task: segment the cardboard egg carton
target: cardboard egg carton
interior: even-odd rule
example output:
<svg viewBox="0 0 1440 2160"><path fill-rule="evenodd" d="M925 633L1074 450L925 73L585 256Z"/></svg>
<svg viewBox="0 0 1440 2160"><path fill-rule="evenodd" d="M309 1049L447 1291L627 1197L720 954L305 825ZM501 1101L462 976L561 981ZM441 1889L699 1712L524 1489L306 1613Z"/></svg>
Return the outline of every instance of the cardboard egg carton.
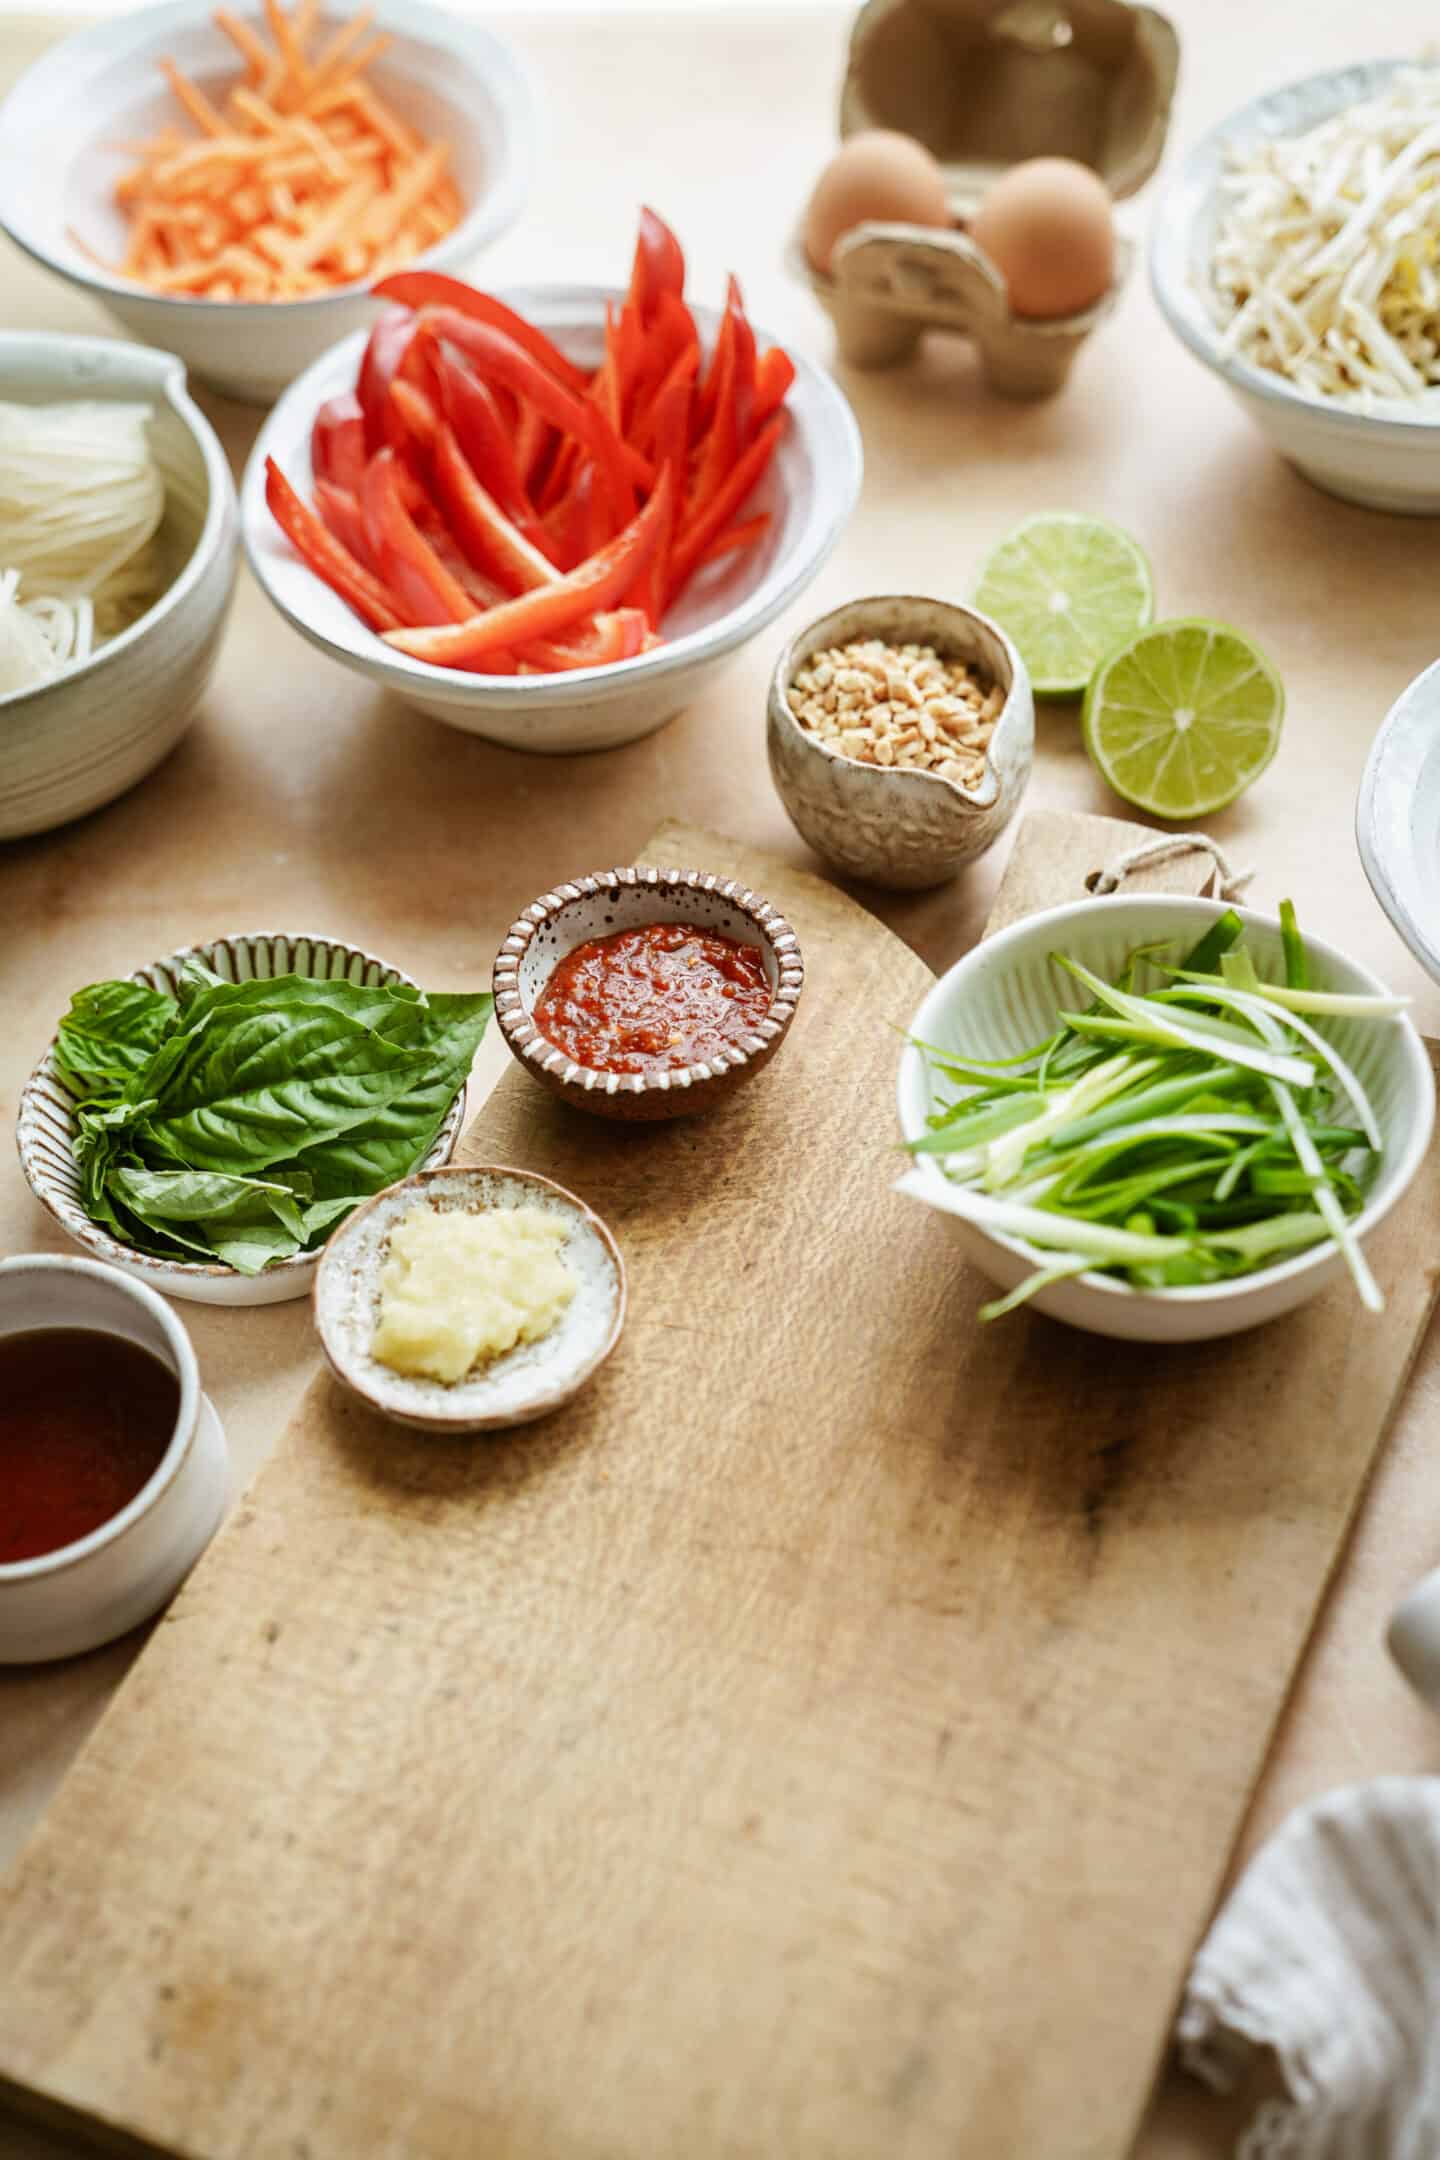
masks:
<svg viewBox="0 0 1440 2160"><path fill-rule="evenodd" d="M988 380L1006 395L1044 396L1060 388L1083 341L1114 306L1134 260L1133 245L1117 234L1116 275L1109 293L1080 313L1040 320L1012 312L1004 275L963 230L989 184L1011 165L1042 154L1070 157L1095 169L1115 200L1133 194L1154 171L1164 147L1178 69L1179 37L1164 14L1123 0L868 0L854 23L840 108L840 136L879 126L910 134L941 164L955 229L865 222L840 239L829 274L814 269L798 232L791 243L790 260L832 316L841 355L858 368L887 367L908 358L927 326L968 335L976 341Z"/></svg>

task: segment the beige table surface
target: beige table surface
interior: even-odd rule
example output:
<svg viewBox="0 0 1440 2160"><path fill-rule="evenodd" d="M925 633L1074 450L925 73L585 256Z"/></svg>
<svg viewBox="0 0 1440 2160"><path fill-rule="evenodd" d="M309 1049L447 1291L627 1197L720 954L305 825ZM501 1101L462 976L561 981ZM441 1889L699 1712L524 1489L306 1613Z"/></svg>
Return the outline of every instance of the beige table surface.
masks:
<svg viewBox="0 0 1440 2160"><path fill-rule="evenodd" d="M720 687L652 740L595 758L549 761L485 746L372 693L292 635L243 577L223 659L195 729L166 765L127 799L56 835L0 848L0 1124L72 988L208 934L261 926L333 929L385 954L434 987L479 987L516 907L563 876L629 857L662 814L708 823L803 861L765 772L762 692L784 625L759 638ZM983 550L1024 513L1055 504L1111 515L1144 539L1164 612L1218 614L1259 634L1285 677L1290 701L1285 744L1262 783L1212 827L1258 875L1260 905L1293 893L1305 920L1415 995L1422 1025L1440 1031L1440 996L1411 963L1370 896L1352 844L1352 803L1367 746L1388 705L1440 647L1440 525L1379 517L1327 501L1270 456L1221 391L1168 337L1140 276L1055 402L1010 407L982 391L965 348L937 340L901 374L842 377L863 429L868 467L862 503L842 546L792 620L867 589L962 593ZM508 31L532 63L543 95L547 139L531 209L487 260L489 280L622 280L636 201L651 199L683 236L696 295L712 299L734 265L759 322L823 359L829 326L780 263L788 223L831 144L846 17L740 9L722 15L516 20ZM1440 1375L1432 1331L1309 1654L1243 1834L1242 1856L1299 1800L1376 1772L1440 1770L1440 1728L1406 1695L1379 1642L1390 1603L1440 1552L1440 1472L1430 1460ZM1291 9L1244 0L1173 0L1186 49L1171 145L1183 148L1239 97L1305 70L1418 46L1430 22L1421 0L1313 0L1297 42ZM84 1660L0 1676L0 1866L14 1853L140 1645L135 1638ZM184 1309L243 1483L260 1464L316 1362L304 1304L245 1313ZM998 857L938 894L871 903L938 970L978 934L1000 865ZM1195 2160L1229 2150L1233 2112L1170 2077L1137 2151L1137 2160ZM0 243L0 325L82 331L107 327L95 309ZM1042 712L1032 804L1115 809L1084 758L1072 712ZM0 1151L0 1250L63 1249L6 1148ZM0 17L0 83L14 77L55 26ZM239 470L256 430L253 412L201 394ZM1 2126L4 2160L38 2160L66 2149Z"/></svg>

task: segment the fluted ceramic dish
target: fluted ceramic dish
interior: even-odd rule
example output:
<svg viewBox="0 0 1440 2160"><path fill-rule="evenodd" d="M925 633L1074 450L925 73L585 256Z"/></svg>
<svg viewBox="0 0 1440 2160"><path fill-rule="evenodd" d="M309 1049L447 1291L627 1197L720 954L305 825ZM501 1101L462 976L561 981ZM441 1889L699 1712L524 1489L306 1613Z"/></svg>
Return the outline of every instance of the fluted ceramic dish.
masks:
<svg viewBox="0 0 1440 2160"><path fill-rule="evenodd" d="M1171 328L1202 363L1218 376L1276 450L1318 486L1338 496L1375 509L1422 514L1440 513L1440 402L1423 418L1406 400L1385 401L1363 411L1307 395L1276 372L1256 367L1226 350L1205 298L1220 201L1221 184L1231 151L1261 139L1299 135L1336 112L1375 94L1406 61L1389 59L1362 63L1292 83L1248 103L1210 132L1172 173L1162 194L1151 225L1150 276L1156 299Z"/></svg>
<svg viewBox="0 0 1440 2160"><path fill-rule="evenodd" d="M230 302L156 294L101 267L124 256L125 228L111 197L114 183L130 162L120 145L174 123L177 109L157 65L162 56L172 57L202 88L218 92L245 78L233 47L213 21L211 0L171 0L171 4L115 12L64 39L27 70L0 108L0 223L22 249L51 271L94 296L128 331L181 357L196 378L236 398L268 403L325 349L379 313L364 284L290 302ZM415 259L417 264L453 268L466 264L518 216L528 191L534 154L534 108L526 77L509 49L477 22L421 0L376 0L373 26L394 38L371 78L401 118L451 142L453 173L467 209L458 226ZM319 16L323 36L355 12L347 5Z"/></svg>
<svg viewBox="0 0 1440 2160"><path fill-rule="evenodd" d="M1188 950L1225 909L1217 901L1156 895L1117 895L1067 905L1024 919L984 940L939 980L913 1017L897 1077L900 1125L907 1142L922 1137L939 1095L920 1041L989 1061L1012 1057L1051 1034L1064 998L1049 956L1061 950L1112 982L1134 949L1167 941ZM1096 1270L1051 1284L1031 1300L1034 1310L1104 1336L1157 1342L1191 1341L1237 1333L1288 1312L1338 1283L1350 1288L1345 1262L1333 1245L1321 1245L1254 1273L1216 1284L1141 1292ZM1404 1015L1384 1020L1325 1020L1317 1023L1353 1068L1371 1100L1383 1136L1382 1162L1353 1229L1362 1243L1400 1200L1426 1155L1434 1120L1434 1084L1428 1055L1412 1023ZM950 1218L961 1250L990 1281L1010 1291L1049 1258L1017 1239L993 1233L954 1213L955 1190L934 1156L922 1156L903 1178L904 1189ZM1306 933L1313 986L1352 994L1383 995L1386 987L1343 953ZM1238 908L1260 974L1283 977L1283 950L1278 923L1249 909Z"/></svg>
<svg viewBox="0 0 1440 2160"><path fill-rule="evenodd" d="M113 1639L148 1620L172 1596L218 1527L229 1488L228 1452L217 1414L202 1389L193 1349L183 1323L154 1291L93 1260L39 1253L0 1260L0 1336L54 1328L89 1328L140 1344L174 1373L180 1391L176 1422L167 1450L148 1481L127 1505L80 1540L27 1560L0 1565L0 1666L72 1657Z"/></svg>
<svg viewBox="0 0 1440 2160"><path fill-rule="evenodd" d="M213 430L188 394L183 365L169 354L111 339L0 331L0 399L36 404L74 399L148 402L155 413L148 434L165 483L166 507L157 542L169 582L150 610L87 661L46 684L0 698L0 841L50 829L99 807L128 789L160 763L185 733L214 667L238 569L238 521L228 462Z"/></svg>
<svg viewBox="0 0 1440 2160"><path fill-rule="evenodd" d="M415 1175L366 1202L335 1232L325 1249L314 1287L315 1318L322 1347L335 1377L367 1406L400 1423L437 1436L460 1435L531 1423L569 1401L588 1382L619 1341L626 1311L626 1271L612 1235L599 1216L567 1189L536 1174L504 1167L452 1165ZM565 1222L569 1234L558 1254L575 1279L575 1295L553 1330L538 1342L518 1346L451 1385L397 1373L374 1359L370 1350L379 1313L381 1274L392 1229L418 1203L442 1213L537 1207Z"/></svg>
<svg viewBox="0 0 1440 2160"><path fill-rule="evenodd" d="M829 556L858 498L861 474L860 438L847 402L830 378L793 352L797 374L785 404L790 420L766 475L744 508L746 515L768 510L772 523L758 545L700 571L665 619L663 644L624 663L557 674L498 677L431 665L401 654L372 632L306 567L275 524L265 502L265 460L272 456L307 500L313 491L309 439L316 410L325 399L354 386L364 340L356 337L335 348L286 393L262 429L240 489L244 538L251 567L273 603L303 635L346 667L436 719L509 747L546 754L609 748L652 733L696 697L742 647L808 586ZM506 298L581 365L594 367L602 357L605 304L624 295L592 287L545 287L506 293ZM692 308L703 348L709 349L720 321L713 309ZM761 347L772 341L757 329Z"/></svg>
<svg viewBox="0 0 1440 2160"><path fill-rule="evenodd" d="M755 1075L778 1050L792 1021L805 977L798 941L788 922L765 900L737 881L694 870L629 866L583 876L539 897L513 924L495 960L492 979L496 1016L508 1048L527 1072L576 1107L607 1118L639 1122L663 1120L708 1110ZM533 1008L556 965L584 941L657 922L690 923L760 948L772 996L768 1013L750 1037L707 1062L653 1076L608 1073L580 1066L538 1032Z"/></svg>
<svg viewBox="0 0 1440 2160"><path fill-rule="evenodd" d="M1413 680L1391 709L1371 745L1357 798L1356 837L1363 866L1376 897L1400 936L1431 977L1440 982L1440 665L1438 661Z"/></svg>
<svg viewBox="0 0 1440 2160"><path fill-rule="evenodd" d="M80 1174L74 1151L74 1101L55 1070L54 1039L21 1094L16 1140L24 1173L37 1199L68 1234L90 1254L166 1295L211 1304L254 1306L286 1301L309 1294L320 1262L319 1250L273 1262L256 1275L245 1275L222 1263L172 1261L142 1254L111 1236L84 1212ZM183 965L194 958L229 982L263 980L290 973L362 985L415 984L406 973L358 947L317 935L262 931L239 934L183 949L134 972L129 979L174 994ZM449 1161L465 1117L465 1088L461 1086L421 1166L427 1169Z"/></svg>
<svg viewBox="0 0 1440 2160"><path fill-rule="evenodd" d="M894 889L922 889L943 883L990 848L1013 818L1030 777L1034 743L1034 707L1027 671L1015 647L996 623L967 607L921 596L901 595L858 599L819 618L786 644L773 673L767 705L767 747L772 778L794 827L818 855L849 876ZM870 637L892 644L929 643L946 658L967 661L1002 689L1005 700L988 745L984 778L975 791L924 770L874 765L847 756L801 726L790 704L789 690L805 661L818 650Z"/></svg>

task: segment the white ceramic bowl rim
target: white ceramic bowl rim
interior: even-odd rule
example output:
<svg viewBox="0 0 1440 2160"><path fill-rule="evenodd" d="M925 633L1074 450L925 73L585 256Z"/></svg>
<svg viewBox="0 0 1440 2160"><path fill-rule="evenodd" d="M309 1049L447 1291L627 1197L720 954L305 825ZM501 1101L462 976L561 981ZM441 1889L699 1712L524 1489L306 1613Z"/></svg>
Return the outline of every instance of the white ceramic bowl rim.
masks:
<svg viewBox="0 0 1440 2160"><path fill-rule="evenodd" d="M128 299L151 299L188 312L222 311L240 322L313 311L368 295L369 281L353 282L287 301L217 301L198 296L153 292L141 282L110 274L77 251L60 261L41 241L28 214L32 191L23 172L9 169L24 147L7 142L6 130L30 99L51 90L61 99L67 95L69 73L80 53L94 45L111 47L117 63L163 42L176 30L209 13L190 0L171 0L167 6L139 6L124 17L106 16L71 33L27 69L0 105L0 225L30 257L84 289ZM535 158L535 101L528 75L511 49L475 20L421 0L405 0L390 28L400 42L409 31L469 59L492 81L507 112L502 154L481 197L452 230L404 266L409 269L469 260L517 219L529 192ZM383 10L377 10L376 27L384 27ZM124 42L126 28L132 33L127 52Z"/></svg>
<svg viewBox="0 0 1440 2160"><path fill-rule="evenodd" d="M158 1274L178 1281L232 1281L239 1272L224 1263L153 1258L139 1253L111 1235L68 1200L60 1200L50 1191L48 1175L32 1162L27 1134L31 1093L44 1078L57 1083L53 1061L57 1037L52 1038L21 1092L17 1122L17 1145L28 1184L43 1207L72 1237L81 1238L101 1254L115 1254L121 1263L148 1262ZM177 971L187 960L204 955L218 945L263 946L278 942L330 946L412 988L422 987L400 967L339 937L312 931L257 930L222 934L178 949L132 971L127 980L138 980L157 967ZM262 1271L267 1279L318 1266L324 1246L276 1261ZM467 1083L463 1081L431 1145L437 1145L463 1113Z"/></svg>
<svg viewBox="0 0 1440 2160"><path fill-rule="evenodd" d="M99 1261L65 1255L19 1255L0 1260L0 1279L22 1274L86 1277L99 1280L136 1302L160 1328L174 1357L180 1392L175 1428L155 1472L125 1506L81 1539L18 1563L0 1564L0 1584L9 1584L43 1575L52 1575L83 1561L125 1533L154 1504L175 1479L194 1442L201 1406L198 1366L187 1330L165 1301L153 1290Z"/></svg>
<svg viewBox="0 0 1440 2160"><path fill-rule="evenodd" d="M185 365L178 358L157 348L111 338L0 330L0 398L9 394L8 377L14 364L45 359L60 349L103 370L100 380L106 392L122 387L125 372L132 369L135 379L128 393L138 398L150 393L167 401L200 449L207 480L207 501L201 530L179 573L145 612L88 659L48 682L0 697L0 721L64 683L67 688L80 680L91 681L185 603L212 563L226 525L235 510L235 492L227 458L210 423L189 394Z"/></svg>
<svg viewBox="0 0 1440 2160"><path fill-rule="evenodd" d="M1317 74L1274 89L1251 101L1212 128L1188 154L1164 185L1151 226L1149 269L1154 295L1169 325L1193 353L1234 388L1276 405L1323 416L1329 426L1357 435L1383 430L1393 438L1434 443L1440 412L1427 419L1410 413L1403 400L1395 400L1396 411L1364 411L1308 394L1280 376L1221 350L1220 336L1191 280L1191 247L1195 224L1209 212L1214 193L1213 172L1233 146L1255 139L1303 130L1279 130L1265 124L1274 109L1297 99L1312 99L1315 111L1307 126L1361 99L1399 69L1417 64L1413 58L1376 60Z"/></svg>
<svg viewBox="0 0 1440 2160"><path fill-rule="evenodd" d="M1357 796L1355 818L1356 840L1367 878L1389 920L1430 975L1440 982L1440 923L1428 931L1416 910L1423 896L1417 888L1416 863L1420 851L1414 826L1423 798L1418 794L1438 736L1435 714L1440 701L1440 664L1438 660L1412 680L1389 710L1372 743Z"/></svg>
<svg viewBox="0 0 1440 2160"><path fill-rule="evenodd" d="M496 677L438 666L405 656L376 639L362 657L366 671L402 695L435 688L449 692L461 704L465 687L520 696L533 708L573 706L589 688L656 681L700 661L720 658L767 626L807 584L830 552L858 497L863 463L860 433L849 404L833 381L802 354L786 346L796 370L796 386L822 406L835 434L839 455L827 455L823 501L764 583L713 621L630 660L551 675ZM361 331L338 343L295 380L260 430L241 485L243 539L251 571L286 618L348 667L360 657L290 606L267 575L254 538L269 514L264 501L264 468L288 422L289 410L299 406L312 413L321 401L316 386L333 371L341 354L353 353L357 367L368 333ZM605 302L624 297L617 288L581 284L501 288L498 297L523 314L535 306L575 310L602 322ZM703 334L719 325L719 312L696 303L690 310ZM780 342L758 324L753 326L758 347Z"/></svg>
<svg viewBox="0 0 1440 2160"><path fill-rule="evenodd" d="M924 1055L915 1042L934 1040L930 1017L942 1006L955 977L983 951L988 959L1043 925L1059 933L1078 920L1093 919L1099 909L1114 914L1162 903L1195 922L1197 934L1234 904L1162 893L1100 896L1026 916L979 944L936 981L911 1020L897 1080L897 1100L903 1137L907 1141L920 1137L924 1124L907 1116L907 1082ZM1288 1280L1330 1259L1334 1247L1327 1241L1271 1266L1219 1283L1140 1291L1100 1271L1085 1271L1071 1280L1115 1299L1177 1305L1221 1305L1248 1295L1258 1287ZM1433 1075L1425 1046L1407 1014L1388 1022L1401 1030L1409 1060L1422 1074L1426 1111L1382 1173L1384 1187L1350 1223L1355 1235L1362 1238L1379 1225L1406 1191L1430 1144L1435 1112ZM1316 955L1362 977L1368 994L1387 995L1385 984L1327 940L1305 933L1307 947ZM1044 1266L1046 1256L1036 1248L986 1225L979 1226L985 1236L1034 1267ZM949 1184L935 1157L911 1158L939 1193ZM1256 909L1234 906L1243 923L1278 934L1277 920Z"/></svg>
<svg viewBox="0 0 1440 2160"><path fill-rule="evenodd" d="M956 797L970 810L991 808L999 796L1001 784L992 753L1003 723L1013 712L1016 693L1027 676L1017 650L998 622L966 603L911 593L867 594L837 605L794 634L783 650L771 677L777 701L792 733L810 749L851 769L883 773L887 779L898 776L937 785ZM798 671L797 648L806 644L812 653L829 634L828 625L847 614L877 606L936 610L980 624L1005 652L1011 676L985 748L985 781L979 790L966 789L938 772L907 766L878 767L846 754L804 728L794 710L789 694ZM852 628L846 635L852 642L857 632Z"/></svg>

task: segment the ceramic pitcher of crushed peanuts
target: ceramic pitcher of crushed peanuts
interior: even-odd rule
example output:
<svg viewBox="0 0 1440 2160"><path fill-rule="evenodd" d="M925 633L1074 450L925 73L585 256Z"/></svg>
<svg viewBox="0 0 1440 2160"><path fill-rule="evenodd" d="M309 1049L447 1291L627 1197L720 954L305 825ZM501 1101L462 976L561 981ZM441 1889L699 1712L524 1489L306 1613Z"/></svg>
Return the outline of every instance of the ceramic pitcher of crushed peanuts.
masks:
<svg viewBox="0 0 1440 2160"><path fill-rule="evenodd" d="M1033 758L1034 712L1029 679L1016 649L996 624L969 608L918 596L884 596L857 601L830 613L799 634L781 655L769 695L767 737L771 774L793 824L815 851L848 875L898 890L942 884L987 850L1016 813Z"/></svg>

